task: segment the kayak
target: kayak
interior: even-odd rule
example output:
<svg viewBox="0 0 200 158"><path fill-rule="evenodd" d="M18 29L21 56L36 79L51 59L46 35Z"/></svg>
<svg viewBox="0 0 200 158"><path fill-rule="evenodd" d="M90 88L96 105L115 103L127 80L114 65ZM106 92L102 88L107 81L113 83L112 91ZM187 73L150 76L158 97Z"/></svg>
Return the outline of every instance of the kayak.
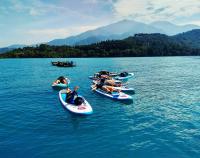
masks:
<svg viewBox="0 0 200 158"><path fill-rule="evenodd" d="M119 76L115 77L113 77L117 80L127 80L133 77L134 75L134 73L128 73L128 76L124 77Z"/></svg>
<svg viewBox="0 0 200 158"><path fill-rule="evenodd" d="M95 89L97 90L93 90L96 91L98 93L110 98L116 100L132 100L132 97L131 96L126 94L122 92L115 92L111 93L111 94L99 89Z"/></svg>
<svg viewBox="0 0 200 158"><path fill-rule="evenodd" d="M70 83L70 81L67 77L66 79L68 84L61 84L63 83L56 84L52 84L52 87L55 88L64 89L68 87Z"/></svg>
<svg viewBox="0 0 200 158"><path fill-rule="evenodd" d="M93 113L93 110L91 106L85 99L85 98L79 95L77 96L80 97L84 100L84 104L83 102L82 104L78 106L74 104L68 103L64 100L66 100L66 94L67 96L66 90L62 90L60 91L59 92L59 98L61 103L64 107L65 108L72 113L76 114L85 115L89 115Z"/></svg>
<svg viewBox="0 0 200 158"><path fill-rule="evenodd" d="M119 87L112 86L117 90L121 90L123 92L128 92L126 93L130 92L128 93L134 93L135 92L134 88L129 88L123 85ZM93 83L96 84L99 82L94 80L93 79Z"/></svg>

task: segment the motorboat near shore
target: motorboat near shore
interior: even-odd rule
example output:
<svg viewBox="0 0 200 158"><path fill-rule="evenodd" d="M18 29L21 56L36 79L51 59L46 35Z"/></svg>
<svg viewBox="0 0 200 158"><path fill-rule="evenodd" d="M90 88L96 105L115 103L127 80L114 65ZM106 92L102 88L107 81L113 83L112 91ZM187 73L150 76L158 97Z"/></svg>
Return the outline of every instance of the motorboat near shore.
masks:
<svg viewBox="0 0 200 158"><path fill-rule="evenodd" d="M53 61L51 62L53 66L62 67L74 67L77 65L72 61L64 61L66 62L60 61Z"/></svg>

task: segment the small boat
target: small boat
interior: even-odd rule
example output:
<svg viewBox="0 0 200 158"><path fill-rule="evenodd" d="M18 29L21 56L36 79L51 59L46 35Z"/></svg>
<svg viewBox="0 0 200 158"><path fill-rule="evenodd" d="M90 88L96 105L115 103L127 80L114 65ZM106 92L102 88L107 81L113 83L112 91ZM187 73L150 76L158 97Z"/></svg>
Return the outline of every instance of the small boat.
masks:
<svg viewBox="0 0 200 158"><path fill-rule="evenodd" d="M84 97L83 97L79 95L77 96L80 97L84 100L84 104L83 102L82 104L77 106L77 105L69 103L68 103L64 100L66 100L67 93L66 90L62 90L60 91L59 92L59 97L60 101L64 108L65 108L72 113L82 115L89 115L93 113L93 110L91 106Z"/></svg>
<svg viewBox="0 0 200 158"><path fill-rule="evenodd" d="M132 100L133 98L129 95L126 94L122 92L117 92L109 93L104 91L100 89L95 89L94 91L105 96L115 100ZM93 89L93 86L92 87Z"/></svg>
<svg viewBox="0 0 200 158"><path fill-rule="evenodd" d="M64 78L67 80L67 84L61 84L63 83L55 84L53 82L52 87L52 88L57 89L64 89L68 87L70 83L70 80L68 78Z"/></svg>
<svg viewBox="0 0 200 158"><path fill-rule="evenodd" d="M64 67L75 67L76 66L74 62L72 61L67 61L63 62L61 61L53 62L54 61L51 62L53 66Z"/></svg>

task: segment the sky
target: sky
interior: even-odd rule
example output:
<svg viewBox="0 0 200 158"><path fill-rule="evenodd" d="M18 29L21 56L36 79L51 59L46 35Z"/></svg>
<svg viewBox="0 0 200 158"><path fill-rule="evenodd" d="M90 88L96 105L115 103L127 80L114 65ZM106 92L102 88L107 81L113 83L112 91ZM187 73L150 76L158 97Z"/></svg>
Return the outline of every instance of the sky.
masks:
<svg viewBox="0 0 200 158"><path fill-rule="evenodd" d="M200 0L0 0L0 47L3 47L14 44L28 44L26 45L41 43L60 38L65 38L72 35L76 35L82 32L89 30L125 19L134 20L146 23L149 23L155 21L168 21L177 24L193 24L200 25Z"/></svg>

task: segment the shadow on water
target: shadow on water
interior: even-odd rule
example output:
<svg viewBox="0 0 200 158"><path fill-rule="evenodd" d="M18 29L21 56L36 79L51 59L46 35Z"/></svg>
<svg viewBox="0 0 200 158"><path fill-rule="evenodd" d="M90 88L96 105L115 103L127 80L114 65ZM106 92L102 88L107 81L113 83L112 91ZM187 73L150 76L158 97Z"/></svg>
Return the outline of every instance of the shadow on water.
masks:
<svg viewBox="0 0 200 158"><path fill-rule="evenodd" d="M55 87L51 86L53 91L59 91L63 89L64 88L53 86Z"/></svg>
<svg viewBox="0 0 200 158"><path fill-rule="evenodd" d="M135 90L131 91L122 92L127 94L130 95L134 95L135 94Z"/></svg>
<svg viewBox="0 0 200 158"><path fill-rule="evenodd" d="M71 112L64 107L60 101L60 104L61 108L65 111L63 112L67 115L67 119L68 121L66 122L70 122L70 123L72 126L74 130L78 129L81 123L81 122L86 121L88 117L91 117L91 115L86 115L76 114Z"/></svg>
<svg viewBox="0 0 200 158"><path fill-rule="evenodd" d="M118 102L122 103L126 105L130 105L133 104L133 99L129 100L122 100Z"/></svg>

